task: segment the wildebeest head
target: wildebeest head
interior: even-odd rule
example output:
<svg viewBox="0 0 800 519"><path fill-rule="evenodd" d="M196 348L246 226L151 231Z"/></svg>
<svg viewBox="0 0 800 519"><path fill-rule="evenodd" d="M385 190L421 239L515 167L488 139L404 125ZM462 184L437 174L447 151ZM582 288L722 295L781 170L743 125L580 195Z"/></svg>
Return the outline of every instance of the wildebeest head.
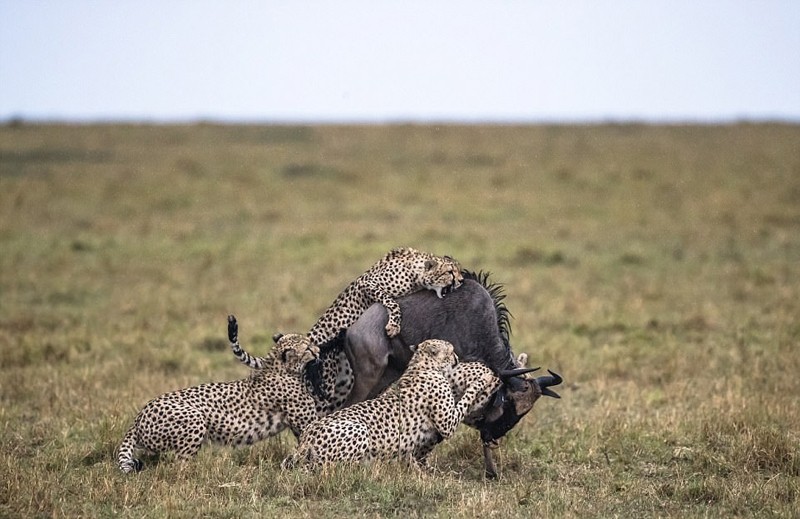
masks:
<svg viewBox="0 0 800 519"><path fill-rule="evenodd" d="M521 375L540 369L538 368L520 368L499 373L503 384L494 394L484 413L484 417L473 424L480 432L481 438L484 444L493 444L510 430L530 411L537 400L542 396L560 398L560 396L549 387L561 384L562 379L558 374L548 370L549 375L535 378L526 378Z"/></svg>

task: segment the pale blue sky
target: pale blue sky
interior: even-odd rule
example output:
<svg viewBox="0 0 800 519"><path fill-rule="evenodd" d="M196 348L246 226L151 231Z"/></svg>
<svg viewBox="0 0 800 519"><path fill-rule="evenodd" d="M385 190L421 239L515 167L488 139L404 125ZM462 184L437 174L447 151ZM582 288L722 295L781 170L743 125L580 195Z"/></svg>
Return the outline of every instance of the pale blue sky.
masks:
<svg viewBox="0 0 800 519"><path fill-rule="evenodd" d="M0 121L13 117L83 121L120 119L150 121L190 120L334 122L439 121L588 121L619 120L672 121L785 120L800 122L800 1L413 1L347 0L325 1L183 1L161 0L71 1L0 0Z"/></svg>

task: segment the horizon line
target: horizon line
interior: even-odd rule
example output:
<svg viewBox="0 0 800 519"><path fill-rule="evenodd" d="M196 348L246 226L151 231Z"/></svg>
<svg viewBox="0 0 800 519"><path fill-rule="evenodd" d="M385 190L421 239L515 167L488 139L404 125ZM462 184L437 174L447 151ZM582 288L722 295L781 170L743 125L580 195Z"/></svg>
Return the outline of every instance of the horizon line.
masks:
<svg viewBox="0 0 800 519"><path fill-rule="evenodd" d="M690 125L703 126L749 124L775 124L800 125L800 115L786 116L654 117L614 117L523 117L515 118L493 117L433 117L429 118L411 117L321 117L317 118L305 117L235 117L213 116L161 117L154 116L142 117L125 116L77 117L8 115L0 118L0 126L45 125L137 125L168 126L172 125L267 126L443 126L522 126L545 125L654 125L673 126Z"/></svg>

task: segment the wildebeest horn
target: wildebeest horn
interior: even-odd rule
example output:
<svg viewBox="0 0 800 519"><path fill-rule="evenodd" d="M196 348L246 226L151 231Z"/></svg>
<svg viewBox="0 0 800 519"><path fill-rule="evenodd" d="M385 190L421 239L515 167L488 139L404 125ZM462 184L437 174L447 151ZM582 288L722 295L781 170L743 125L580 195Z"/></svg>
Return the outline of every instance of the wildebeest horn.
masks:
<svg viewBox="0 0 800 519"><path fill-rule="evenodd" d="M540 387L543 396L549 396L555 398L561 398L560 395L553 391L548 388L549 386L553 386L561 384L563 380L560 375L548 369L549 376L537 377L536 381Z"/></svg>
<svg viewBox="0 0 800 519"><path fill-rule="evenodd" d="M501 370L499 373L499 377L504 381L512 377L518 376L538 370L541 368L537 367L535 368L517 368L509 370Z"/></svg>

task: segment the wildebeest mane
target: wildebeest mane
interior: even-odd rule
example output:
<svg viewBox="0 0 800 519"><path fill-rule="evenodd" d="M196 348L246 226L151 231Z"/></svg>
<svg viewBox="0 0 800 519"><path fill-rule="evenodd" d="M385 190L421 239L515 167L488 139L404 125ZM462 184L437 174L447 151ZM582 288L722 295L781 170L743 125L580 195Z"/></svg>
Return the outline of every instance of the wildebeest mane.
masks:
<svg viewBox="0 0 800 519"><path fill-rule="evenodd" d="M491 272L479 271L475 272L463 269L460 271L465 279L470 279L482 285L487 291L493 300L496 313L499 332L504 345L507 351L511 351L510 341L511 329L511 325L510 321L513 317L504 301L506 297L504 285L488 281L491 275Z"/></svg>

